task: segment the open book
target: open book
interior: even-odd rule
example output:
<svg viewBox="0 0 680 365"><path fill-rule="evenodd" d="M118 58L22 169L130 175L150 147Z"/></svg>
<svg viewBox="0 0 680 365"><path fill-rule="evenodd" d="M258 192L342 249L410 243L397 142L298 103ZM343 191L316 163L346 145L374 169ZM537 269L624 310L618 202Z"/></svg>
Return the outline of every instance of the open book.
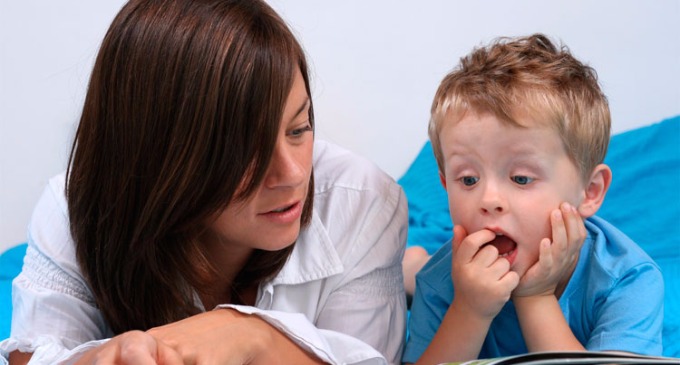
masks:
<svg viewBox="0 0 680 365"><path fill-rule="evenodd" d="M680 358L656 357L631 354L608 352L539 352L512 356L488 359L474 360L463 362L444 363L448 365L510 365L514 364L529 365L575 364L587 364L589 365L602 364L671 364L680 365Z"/></svg>

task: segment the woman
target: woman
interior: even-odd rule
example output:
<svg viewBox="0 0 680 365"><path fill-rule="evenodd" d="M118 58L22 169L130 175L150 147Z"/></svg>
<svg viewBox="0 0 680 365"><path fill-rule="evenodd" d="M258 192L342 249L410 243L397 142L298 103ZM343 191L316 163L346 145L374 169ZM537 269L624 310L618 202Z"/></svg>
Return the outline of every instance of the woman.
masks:
<svg viewBox="0 0 680 365"><path fill-rule="evenodd" d="M0 344L0 349L10 363L57 363L66 359L83 363L230 363L399 363L403 340L405 308L400 262L405 242L407 217L405 197L396 183L368 162L325 142L314 142L314 125L305 54L280 17L264 2L215 0L133 0L124 6L111 25L96 60L66 173L51 179L33 214L24 269L13 285L14 308L11 338Z"/></svg>

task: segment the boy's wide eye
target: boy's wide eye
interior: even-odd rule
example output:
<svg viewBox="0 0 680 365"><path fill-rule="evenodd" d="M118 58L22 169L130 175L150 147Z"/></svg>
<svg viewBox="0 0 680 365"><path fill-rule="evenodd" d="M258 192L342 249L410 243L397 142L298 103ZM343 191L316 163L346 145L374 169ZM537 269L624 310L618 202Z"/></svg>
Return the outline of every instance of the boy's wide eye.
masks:
<svg viewBox="0 0 680 365"><path fill-rule="evenodd" d="M479 181L479 178L478 177L470 176L464 176L460 178L460 181L466 186L471 186L475 184Z"/></svg>
<svg viewBox="0 0 680 365"><path fill-rule="evenodd" d="M533 182L534 179L527 176L513 176L511 177L512 181L520 185L526 185L532 182Z"/></svg>

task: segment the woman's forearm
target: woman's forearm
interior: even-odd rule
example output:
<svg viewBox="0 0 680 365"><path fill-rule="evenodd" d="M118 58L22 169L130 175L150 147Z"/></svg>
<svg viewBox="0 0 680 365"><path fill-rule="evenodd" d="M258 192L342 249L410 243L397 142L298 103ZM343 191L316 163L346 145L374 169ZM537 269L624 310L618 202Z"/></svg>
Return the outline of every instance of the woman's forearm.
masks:
<svg viewBox="0 0 680 365"><path fill-rule="evenodd" d="M249 316L254 325L261 326L260 339L253 339L259 342L260 345L257 350L255 356L252 360L251 364L255 365L280 364L294 364L307 365L326 364L322 360L310 353L304 350L294 342L285 334L272 326L262 319L254 315Z"/></svg>
<svg viewBox="0 0 680 365"><path fill-rule="evenodd" d="M256 314L246 314L230 308L222 308L196 315L180 321L152 329L147 332L158 341L169 345L185 359L195 359L199 360L203 358L220 359L241 359L243 363L256 364L324 364L321 360L303 349L282 332Z"/></svg>

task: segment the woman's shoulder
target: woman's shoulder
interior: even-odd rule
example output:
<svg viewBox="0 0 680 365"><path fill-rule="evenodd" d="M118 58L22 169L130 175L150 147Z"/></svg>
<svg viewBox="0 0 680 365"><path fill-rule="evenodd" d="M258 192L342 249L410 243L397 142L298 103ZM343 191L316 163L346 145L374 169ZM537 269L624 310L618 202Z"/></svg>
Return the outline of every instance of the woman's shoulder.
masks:
<svg viewBox="0 0 680 365"><path fill-rule="evenodd" d="M334 188L353 189L363 191L373 191L382 192L389 191L391 186L398 186L394 179L382 170L374 163L366 158L332 143L322 140L316 140L314 146L314 168L315 192L318 194Z"/></svg>
<svg viewBox="0 0 680 365"><path fill-rule="evenodd" d="M44 203L51 208L61 211L65 216L67 213L67 206L65 194L66 172L62 171L48 179L45 189L39 203Z"/></svg>
<svg viewBox="0 0 680 365"><path fill-rule="evenodd" d="M365 225L370 220L376 219L376 225L388 224L395 219L399 221L399 214L407 215L406 200L402 187L390 176L369 160L341 147L325 141L316 141L315 145L314 158L314 212L326 226L340 227L347 233Z"/></svg>
<svg viewBox="0 0 680 365"><path fill-rule="evenodd" d="M315 192L313 220L306 233L317 232L319 236L311 240L316 245L320 236L328 241L346 265L354 261L359 262L363 256L374 250L382 252L386 261L396 260L391 256L398 256L403 249L408 221L408 211L406 198L400 186L387 174L370 161L345 149L324 141L317 141L315 145L314 160L314 178Z"/></svg>
<svg viewBox="0 0 680 365"><path fill-rule="evenodd" d="M33 211L28 230L28 245L37 251L72 276L79 277L79 270L76 263L74 245L70 233L67 204L64 190L65 184L65 171L48 180L46 186Z"/></svg>
<svg viewBox="0 0 680 365"><path fill-rule="evenodd" d="M54 236L54 234L47 234L46 230L55 233L59 232L62 233L68 231L68 212L65 194L65 172L63 172L49 179L33 211L29 227L29 240L32 238L40 238ZM39 237L30 237L36 233Z"/></svg>

